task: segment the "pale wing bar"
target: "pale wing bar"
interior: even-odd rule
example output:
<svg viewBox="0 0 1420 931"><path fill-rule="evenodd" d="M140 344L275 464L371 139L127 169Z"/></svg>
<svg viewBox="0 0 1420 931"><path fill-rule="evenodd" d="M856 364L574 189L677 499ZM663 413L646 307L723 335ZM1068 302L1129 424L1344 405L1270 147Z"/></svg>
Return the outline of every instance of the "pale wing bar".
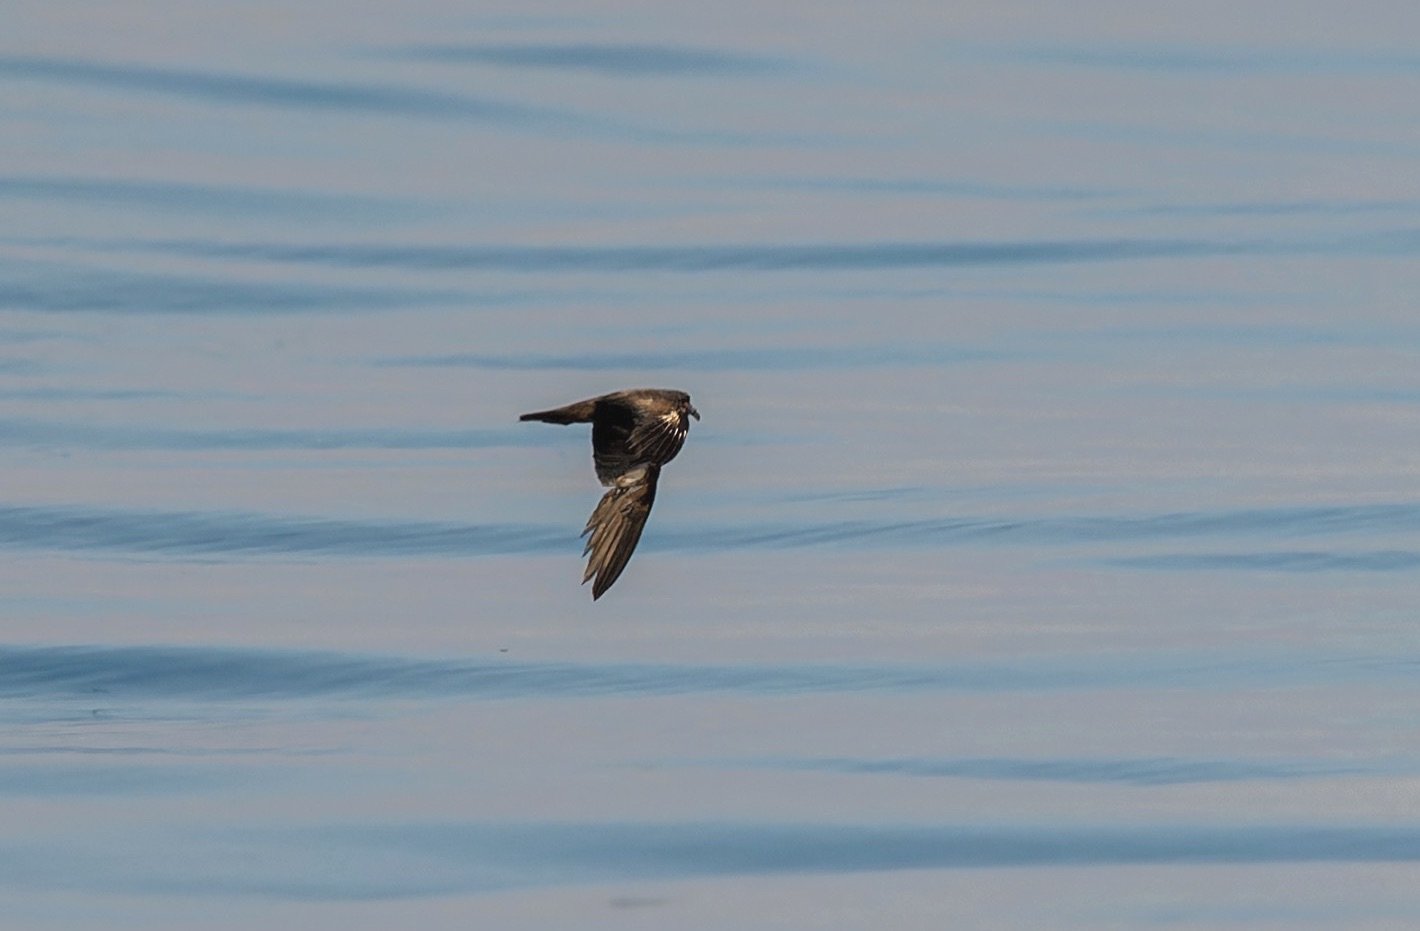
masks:
<svg viewBox="0 0 1420 931"><path fill-rule="evenodd" d="M675 411L661 415L647 418L635 426L628 439L629 451L639 459L663 464L674 458L680 450L688 433L688 426L683 415Z"/></svg>

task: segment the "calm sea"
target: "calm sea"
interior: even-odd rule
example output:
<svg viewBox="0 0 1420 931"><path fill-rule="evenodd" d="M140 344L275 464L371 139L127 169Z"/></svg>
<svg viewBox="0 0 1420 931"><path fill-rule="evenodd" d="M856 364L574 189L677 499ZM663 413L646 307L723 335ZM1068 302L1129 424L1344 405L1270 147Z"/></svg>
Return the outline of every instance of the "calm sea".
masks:
<svg viewBox="0 0 1420 931"><path fill-rule="evenodd" d="M1420 5L1320 3L655 3L243 2L10 3L0 44L0 907L6 929L938 928L1420 928ZM599 603L582 587L579 532L598 497L586 428L517 423L517 414L635 385L685 388L704 416L662 482L640 552Z"/></svg>

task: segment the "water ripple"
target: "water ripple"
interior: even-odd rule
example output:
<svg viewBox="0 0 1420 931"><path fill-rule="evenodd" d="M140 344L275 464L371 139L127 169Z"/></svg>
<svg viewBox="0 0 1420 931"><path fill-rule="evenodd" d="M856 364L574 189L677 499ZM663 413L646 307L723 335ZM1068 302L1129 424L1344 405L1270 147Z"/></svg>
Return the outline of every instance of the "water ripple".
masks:
<svg viewBox="0 0 1420 931"><path fill-rule="evenodd" d="M857 520L775 527L764 525L722 530L709 528L693 533L673 528L658 532L652 546L725 548L754 546L795 547L856 543L907 546L928 546L967 542L1039 545L1055 545L1240 535L1282 537L1420 531L1420 505L1399 503L1327 507L1284 507L1213 512L1181 512L1136 516L1025 517L1016 519L955 517L894 521Z"/></svg>
<svg viewBox="0 0 1420 931"><path fill-rule="evenodd" d="M184 274L156 274L64 263L26 262L0 259L4 275L0 283L0 308L37 312L90 312L178 314L283 313L388 309L448 302L494 303L498 297L481 298L459 292L397 287L362 287L295 282L233 280Z"/></svg>
<svg viewBox="0 0 1420 931"><path fill-rule="evenodd" d="M363 520L232 512L154 511L89 508L80 506L0 505L0 548L98 550L204 557L221 555L314 554L363 557L420 554L482 556L571 551L578 528L528 524L475 524L431 521ZM692 551L853 545L918 547L977 544L1057 546L1240 535L1277 538L1420 531L1420 505L1396 504L1173 513L1132 517L952 518L726 526L662 526L642 544L646 549ZM170 443L175 448L233 448L222 444L257 443L257 448L336 448L346 443L358 445L401 444L501 445L500 432L354 434L285 432L164 434L160 432L130 442ZM1411 554L1388 551L1378 554L1287 554L1124 557L1124 564L1146 567L1323 568L1407 568ZM122 436L97 429L91 440L124 443Z"/></svg>
<svg viewBox="0 0 1420 931"><path fill-rule="evenodd" d="M475 886L495 886L511 872L524 882L536 876L556 882L891 870L1076 865L1191 863L1413 862L1420 859L1420 828L1409 825L1333 825L1165 826L1078 828L728 823L710 822L661 824L416 824L288 829L285 833L292 841L342 849L394 851L430 858L448 878L466 868Z"/></svg>
<svg viewBox="0 0 1420 931"><path fill-rule="evenodd" d="M77 765L28 763L16 766L0 765L0 797L11 796L173 795L228 789L247 780L228 767L183 766L165 762L159 765L85 764Z"/></svg>
<svg viewBox="0 0 1420 931"><path fill-rule="evenodd" d="M152 93L195 100L205 103L292 108L309 111L338 111L412 117L467 118L504 124L577 123L583 120L569 113L459 95L397 86L317 82L228 73L46 57L0 56L0 75L19 80L38 80L133 93Z"/></svg>
<svg viewBox="0 0 1420 931"><path fill-rule="evenodd" d="M174 241L149 243L147 247L165 252L214 258L349 267L393 267L423 270L485 269L513 272L616 272L639 271L703 272L746 270L777 271L817 271L1088 262L1192 256L1235 255L1276 247L1258 244L1181 240L1103 240L988 242L891 242L855 244L636 246L481 246L249 243Z"/></svg>
<svg viewBox="0 0 1420 931"><path fill-rule="evenodd" d="M223 217L248 214L298 217L305 223L321 220L348 221L353 215L385 218L414 216L429 213L431 208L411 202L373 196L328 194L306 189L284 189L97 177L10 176L0 176L0 197L73 202L89 206L98 204L119 207L219 214Z"/></svg>
<svg viewBox="0 0 1420 931"><path fill-rule="evenodd" d="M105 510L74 507L0 506L0 547L121 551L193 557L218 555L319 554L342 556L379 556L419 554L509 554L572 549L575 531L522 525L488 524L479 525L412 521L362 521L213 512L160 512Z"/></svg>
<svg viewBox="0 0 1420 931"><path fill-rule="evenodd" d="M1114 826L775 823L770 822L441 822L246 825L224 829L152 827L118 842L92 835L66 844L0 841L0 867L10 888L277 898L302 901L394 899L576 883L636 882L735 876L1022 867L1188 864L1412 863L1420 859L1420 828L1406 823L1158 824Z"/></svg>
<svg viewBox="0 0 1420 931"><path fill-rule="evenodd" d="M478 449L556 445L557 436L544 433L541 437L515 428L426 429L396 428L313 428L309 429L241 428L211 429L163 427L144 425L87 424L19 419L0 419L0 442L7 446L74 447L93 449L234 450L399 450ZM35 395L40 398L63 397L121 398L163 396L160 392L105 392L57 394L37 389ZM13 394L0 390L0 398Z"/></svg>
<svg viewBox="0 0 1420 931"><path fill-rule="evenodd" d="M1108 560L1107 564L1144 569L1196 571L1203 570L1231 570L1292 572L1347 571L1372 571L1379 572L1415 569L1420 566L1420 551L1380 550L1359 552L1295 551L1287 552L1175 554L1165 554Z"/></svg>
<svg viewBox="0 0 1420 931"><path fill-rule="evenodd" d="M1108 673L1041 667L985 667L923 668L891 666L699 666L623 663L575 663L415 659L393 656L289 651L170 647L0 647L0 695L18 698L103 695L109 701L152 698L193 700L351 698L430 698L459 697L488 699L690 694L721 692L768 694L936 689L1058 688L1112 676Z"/></svg>
<svg viewBox="0 0 1420 931"><path fill-rule="evenodd" d="M1250 688L1305 683L1392 679L1413 684L1416 659L1406 657L1212 654L1190 652L1033 658L998 663L837 665L707 665L635 663L528 662L509 659L423 659L392 655L202 647L130 646L0 646L0 697L33 699L78 698L111 702L145 699L216 701L239 699L489 699L614 697L722 693L769 695L823 693L942 691L988 692L1118 688L1215 688L1245 684Z"/></svg>
<svg viewBox="0 0 1420 931"><path fill-rule="evenodd" d="M1323 48L1298 48L1231 45L1193 45L1142 43L1112 45L1065 45L1024 47L1009 53L1023 60L1051 66L1065 65L1092 68L1139 71L1239 75L1273 74L1420 74L1420 55L1407 51L1352 51Z"/></svg>
<svg viewBox="0 0 1420 931"><path fill-rule="evenodd" d="M564 43L559 44L416 45L394 51L400 57L437 62L490 64L500 66L590 72L602 75L630 77L659 76L757 75L787 70L787 62L760 56L693 47L645 44Z"/></svg>
<svg viewBox="0 0 1420 931"><path fill-rule="evenodd" d="M374 364L389 366L448 367L512 370L540 370L545 369L606 371L631 368L642 369L659 368L680 371L758 371L792 369L846 368L900 365L942 365L1001 360L1012 357L1008 352L956 346L895 345L840 347L779 347L707 349L703 350L550 354L490 354L468 353L380 358Z"/></svg>
<svg viewBox="0 0 1420 931"><path fill-rule="evenodd" d="M1118 215L1145 215L1196 217L1288 217L1317 215L1326 216L1347 216L1357 214L1414 213L1420 206L1420 201L1393 199L1389 200L1335 200L1245 201L1235 202L1154 204L1112 209L1108 213Z"/></svg>
<svg viewBox="0 0 1420 931"><path fill-rule="evenodd" d="M1055 759L987 758L941 759L906 758L892 759L864 759L846 758L749 760L742 763L759 768L830 772L848 774L874 774L1015 781L1039 781L1073 783L1108 783L1147 786L1261 780L1318 778L1360 774L1395 773L1395 768L1375 765L1335 764L1313 761L1197 760L1164 757L1108 759L1075 758ZM734 765L736 761L711 761L705 765Z"/></svg>
<svg viewBox="0 0 1420 931"><path fill-rule="evenodd" d="M713 189L830 192L871 195L900 195L917 199L928 196L997 200L1046 201L1088 201L1119 197L1124 192L1116 188L992 183L975 180L962 180L925 177L900 177L787 175L783 176L746 176L706 177L694 181L699 186Z"/></svg>
<svg viewBox="0 0 1420 931"><path fill-rule="evenodd" d="M394 268L422 271L483 270L516 273L590 272L607 273L644 272L709 273L727 271L849 271L1105 262L1174 258L1330 254L1408 256L1420 251L1420 230L1402 228L1356 235L1286 239L1109 239L929 242L897 241L846 243L571 246L241 242L212 240L86 240L79 244L92 249L151 252L188 257L351 268Z"/></svg>

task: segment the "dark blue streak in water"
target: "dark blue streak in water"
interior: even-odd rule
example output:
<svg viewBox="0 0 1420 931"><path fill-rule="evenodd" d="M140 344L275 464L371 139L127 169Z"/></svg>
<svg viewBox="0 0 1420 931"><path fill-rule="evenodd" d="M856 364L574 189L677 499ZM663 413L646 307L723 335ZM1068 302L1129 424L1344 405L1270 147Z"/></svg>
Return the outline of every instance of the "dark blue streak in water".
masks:
<svg viewBox="0 0 1420 931"><path fill-rule="evenodd" d="M669 128L659 124L639 124L562 109L505 102L461 94L396 85L337 83L127 64L118 64L50 57L0 56L0 79L44 82L128 94L149 94L181 99L199 104L292 110L312 115L325 113L441 121L469 121L525 131L632 139L644 143L724 146L819 143L835 141L787 135L753 134L722 130Z"/></svg>
<svg viewBox="0 0 1420 931"><path fill-rule="evenodd" d="M569 43L564 44L417 45L394 51L399 57L436 62L489 64L500 66L579 71L619 77L672 76L758 75L787 70L788 62L758 56L707 49L668 45Z"/></svg>
<svg viewBox="0 0 1420 931"><path fill-rule="evenodd" d="M1081 67L1166 73L1171 72L1226 75L1280 74L1420 74L1420 55L1408 52L1358 52L1321 48L1178 45L1141 43L1107 46L1043 46L1020 49L1014 54L1021 59L1051 66L1068 65Z"/></svg>
<svg viewBox="0 0 1420 931"><path fill-rule="evenodd" d="M1168 554L1107 560L1107 564L1131 568L1160 570L1203 571L1217 570L1266 571L1305 573L1324 571L1370 571L1377 572L1411 570L1420 567L1420 552L1393 550L1359 552L1295 552Z"/></svg>
<svg viewBox="0 0 1420 931"><path fill-rule="evenodd" d="M1085 201L1119 196L1125 192L1115 189L1036 185L1015 185L993 184L977 181L923 178L785 176L781 177L734 177L698 181L698 185L717 189L793 191L799 190L874 195L901 195L916 199L925 196L936 196L993 200L1014 200L1036 202L1044 200Z"/></svg>
<svg viewBox="0 0 1420 931"><path fill-rule="evenodd" d="M1403 504L1326 507L1285 507L1214 512L1179 512L1141 516L1061 517L1002 519L964 517L898 521L855 521L732 531L706 530L694 535L701 546L738 547L761 545L788 547L874 542L887 545L928 546L958 542L1050 545L1239 535L1273 537L1287 537L1386 532L1420 532L1420 505ZM690 532L671 529L658 534L664 546L694 546Z"/></svg>
<svg viewBox="0 0 1420 931"><path fill-rule="evenodd" d="M337 699L547 699L714 694L788 695L818 693L957 691L980 693L1088 689L1267 687L1356 681L1413 684L1418 661L1412 657L1206 654L1178 653L1053 657L992 664L918 665L680 665L637 663L522 662L509 659L422 659L388 655L198 647L0 646L0 697L12 699L75 699L113 703L135 700L178 700L189 701Z"/></svg>
<svg viewBox="0 0 1420 931"><path fill-rule="evenodd" d="M430 213L430 208L404 201L357 195L323 194L306 190L196 184L169 181L135 180L89 177L0 176L0 198L17 198L130 208L218 214L224 216L252 214L327 220L367 216L382 218L407 217Z"/></svg>
<svg viewBox="0 0 1420 931"><path fill-rule="evenodd" d="M744 764L760 768L857 774L1018 781L1033 781L1148 786L1265 780L1319 778L1359 774L1395 774L1394 766L1329 764L1309 761L1274 762L1239 760L1197 760L1174 758L1093 759L1089 758L1045 759L991 758L937 759L910 758L882 759L825 758L819 759L748 760ZM735 760L721 762L711 761L704 765L736 765Z"/></svg>
<svg viewBox="0 0 1420 931"><path fill-rule="evenodd" d="M1420 859L1420 828L1406 824L1161 825L1093 827L708 822L442 823L333 824L205 830L149 828L122 844L93 834L64 843L0 842L0 872L9 888L276 898L304 901L396 899L576 883L620 883L720 877L976 868L1186 864L1413 863Z"/></svg>
<svg viewBox="0 0 1420 931"><path fill-rule="evenodd" d="M1132 669L1095 670L1021 666L1015 668L976 666L938 668L890 666L680 666L649 664L524 663L506 660L423 660L388 656L310 652L164 647L0 647L0 695L12 698L80 697L111 702L134 699L229 700L233 699L396 698L446 698L507 699L715 693L788 694L822 692L897 691L921 689L986 690L1017 688L1060 688L1141 676ZM1197 674L1193 666L1176 670L1185 677Z"/></svg>
<svg viewBox="0 0 1420 931"><path fill-rule="evenodd" d="M18 388L0 387L0 399L35 401L66 401L79 400L100 401L109 400L116 401L193 398L191 393L160 389L123 389L44 386ZM25 431L18 420L0 424L0 436L8 430L15 431L12 435Z"/></svg>
<svg viewBox="0 0 1420 931"><path fill-rule="evenodd" d="M85 508L76 506L0 506L0 547L161 554L177 557L254 556L269 554L315 554L346 557L406 556L416 554L483 556L574 551L577 528L518 524L468 524L430 521L362 520L223 512L173 512ZM1399 504L1325 508L1284 508L1223 512L1178 513L1137 517L1096 517L1019 519L945 518L910 521L844 521L835 523L736 527L660 528L642 544L646 549L694 551L848 545L927 547L968 544L1061 545L1238 535L1277 538L1366 533L1420 531L1420 506ZM203 436L162 438L169 443L192 442L202 449ZM267 436L268 443L293 443L292 435ZM261 436L228 435L232 441L255 442ZM214 434L205 441L220 444L224 434Z"/></svg>
<svg viewBox="0 0 1420 931"><path fill-rule="evenodd" d="M86 762L82 764L42 764L0 765L0 797L10 796L48 797L52 796L147 795L171 795L227 789L248 780L228 766L185 766L165 761L156 765L136 764L130 765Z"/></svg>
<svg viewBox="0 0 1420 931"><path fill-rule="evenodd" d="M88 312L189 314L333 312L359 310L383 310L450 302L491 303L498 300L457 292L410 288L360 287L304 283L256 282L192 276L121 271L99 267L42 263L25 263L0 260L0 308L33 312Z"/></svg>
<svg viewBox="0 0 1420 931"><path fill-rule="evenodd" d="M1369 862L1420 860L1420 828L1409 826L1310 826L1090 828L1069 829L917 826L789 825L711 822L694 824L567 824L351 826L290 831L292 838L383 847L387 845L476 865L492 857L544 867L567 877L665 878L673 876L1072 864Z"/></svg>
<svg viewBox="0 0 1420 931"><path fill-rule="evenodd" d="M224 513L109 511L71 507L19 507L0 507L0 547L75 550L110 550L202 558L215 555L312 554L358 557L424 554L512 554L572 549L575 531L519 525L481 525L404 521L362 521Z"/></svg>
<svg viewBox="0 0 1420 931"><path fill-rule="evenodd" d="M557 437L543 432L541 436L513 428L502 429L424 430L393 428L312 429L240 428L221 429L175 428L70 423L0 418L0 444L7 446L72 447L90 449L240 450L382 450L483 449L506 447L543 447L556 445ZM152 396L154 391L114 394L118 398ZM8 395L0 390L0 398Z"/></svg>
<svg viewBox="0 0 1420 931"><path fill-rule="evenodd" d="M873 366L917 365L943 365L1001 360L1011 356L1006 352L950 346L879 345L881 346L723 349L626 353L587 353L560 355L542 354L501 355L468 353L376 359L378 365L519 370L583 370L606 371L630 368L658 368L680 371L768 371L790 369L854 368Z"/></svg>
<svg viewBox="0 0 1420 931"><path fill-rule="evenodd" d="M12 358L0 357L0 374L15 375L37 375L46 371L46 366L31 359L21 358Z"/></svg>
<svg viewBox="0 0 1420 931"><path fill-rule="evenodd" d="M581 119L568 113L475 98L462 95L393 86L315 82L246 75L45 57L0 56L0 76L21 80L46 81L123 92L146 92L215 104L275 107L301 110L383 114L391 116L473 119L504 124L580 123Z"/></svg>
<svg viewBox="0 0 1420 931"><path fill-rule="evenodd" d="M1249 217L1340 216L1381 213L1412 213L1420 209L1420 202L1412 200L1358 201L1330 201L1310 200L1303 201L1249 202L1189 204L1161 204L1133 207L1122 207L1100 213L1121 216L1135 215L1156 216L1215 217L1245 216Z"/></svg>
<svg viewBox="0 0 1420 931"><path fill-rule="evenodd" d="M1077 240L1073 241L965 242L890 242L855 244L648 246L474 246L240 243L172 241L147 243L147 247L161 252L205 257L346 267L392 267L422 270L479 269L526 273L667 271L671 272L762 271L846 271L879 269L1044 264L1246 254L1279 249L1274 245L1186 240ZM123 248L144 246L127 242Z"/></svg>
<svg viewBox="0 0 1420 931"><path fill-rule="evenodd" d="M154 252L166 255L351 268L387 267L421 271L484 270L517 273L591 272L602 273L649 272L709 273L727 271L842 271L1106 262L1172 258L1326 254L1408 257L1420 251L1420 230L1401 229L1352 236L1288 240L1158 239L1055 240L1000 242L897 242L651 246L460 246L340 243L303 244L177 240L123 241L88 240L81 243L86 248Z"/></svg>

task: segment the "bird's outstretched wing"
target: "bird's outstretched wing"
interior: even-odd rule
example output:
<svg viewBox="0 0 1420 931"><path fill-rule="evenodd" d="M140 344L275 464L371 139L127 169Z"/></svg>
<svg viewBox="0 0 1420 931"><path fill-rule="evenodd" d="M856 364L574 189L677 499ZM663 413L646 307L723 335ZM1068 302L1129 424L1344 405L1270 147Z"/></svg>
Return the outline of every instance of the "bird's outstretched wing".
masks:
<svg viewBox="0 0 1420 931"><path fill-rule="evenodd" d="M559 408L522 414L519 418L520 421L539 421L557 424L566 424L587 422L592 420L596 410L597 398L572 403Z"/></svg>
<svg viewBox="0 0 1420 931"><path fill-rule="evenodd" d="M604 485L611 486L618 482L627 472L635 468L640 461L633 451L629 440L636 426L636 411L630 405L603 403L592 423L592 440L594 465L598 479Z"/></svg>
<svg viewBox="0 0 1420 931"><path fill-rule="evenodd" d="M594 578L592 593L595 601L619 578L637 545L654 500L660 468L653 464L643 464L627 471L616 478L591 515L582 534L588 538L583 553L589 557L582 583Z"/></svg>

